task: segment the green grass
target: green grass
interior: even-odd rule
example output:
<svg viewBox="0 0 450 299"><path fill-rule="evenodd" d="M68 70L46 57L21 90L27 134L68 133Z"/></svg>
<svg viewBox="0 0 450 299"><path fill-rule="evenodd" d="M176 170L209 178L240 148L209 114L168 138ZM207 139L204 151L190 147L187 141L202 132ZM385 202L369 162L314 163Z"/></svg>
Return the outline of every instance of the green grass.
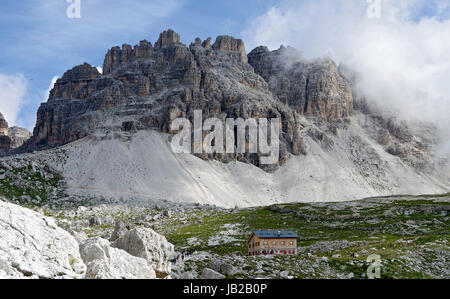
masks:
<svg viewBox="0 0 450 299"><path fill-rule="evenodd" d="M329 261L325 266L341 273L353 274L355 278L364 278L369 264L365 261L370 254L382 255L383 265L382 278L431 278L429 274L416 271L413 266L414 261L407 261L403 257L413 254L413 258L420 258L430 263L434 262L433 253L423 249L439 248L449 253L448 245L450 228L449 215L440 213L424 213L423 206L444 207L449 205L448 201L436 202L425 200L432 197L449 198L441 195L437 196L414 197L414 201L391 198L393 201L370 199L370 207L366 201L356 205L356 209L338 207L334 204L315 205L309 204L280 205L279 207L289 210L282 213L274 211L271 207L241 210L233 213L223 213L215 212L211 215L204 215L204 212L194 212L188 224L170 224L166 233L167 239L178 247L189 248L187 240L194 237L202 242L191 249L206 251L225 256L229 254L246 255L246 239L251 231L267 229L292 230L299 234L299 248L308 248L322 242L338 243L340 241L352 242L351 246L343 248L336 247L327 252L312 251L311 254L318 257L327 256ZM208 240L223 231L225 224L240 224L241 231L232 237L240 242L223 243L218 246L208 246ZM298 278L308 276L301 271L290 269ZM294 264L292 257L280 257ZM412 214L406 214L402 211L411 209ZM246 266L246 270L251 270L252 266ZM385 213L392 209L394 213ZM407 221L414 221L413 225Z"/></svg>
<svg viewBox="0 0 450 299"><path fill-rule="evenodd" d="M10 177L6 177L0 181L0 195L10 200L19 200L23 196L27 196L31 199L40 202L40 204L44 204L50 200L50 195L55 189L59 187L62 182L61 178L57 176L50 178L45 178L39 173L33 173L30 166L22 168L14 169L10 171L11 175Z"/></svg>

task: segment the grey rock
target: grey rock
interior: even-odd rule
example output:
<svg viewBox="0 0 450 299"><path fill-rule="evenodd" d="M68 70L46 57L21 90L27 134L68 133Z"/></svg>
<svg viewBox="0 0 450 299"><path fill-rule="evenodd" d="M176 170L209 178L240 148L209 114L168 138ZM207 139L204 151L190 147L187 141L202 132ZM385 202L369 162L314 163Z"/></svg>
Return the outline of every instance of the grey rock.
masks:
<svg viewBox="0 0 450 299"><path fill-rule="evenodd" d="M62 79L58 80L50 94L50 99L39 108L33 137L26 144L24 149L29 151L62 145L92 135L99 130L118 133L148 129L154 129L163 133L171 133L170 126L173 119L182 116L193 121L194 110L202 110L204 119L211 117L230 118L279 118L282 123L280 164L285 163L291 154L297 155L303 152L303 142L300 136L301 127L298 114L274 97L268 85L247 62L243 41L226 36L219 36L212 47L195 41L189 48L180 42L179 35L170 30L162 33L153 48L149 42L142 42L133 48L128 45L113 48L106 54L103 74L99 74L95 68L85 63L66 72ZM231 154L227 155L202 153L197 155L203 159L214 159L226 162L236 160L253 164L268 170L275 169L278 165L262 166L260 154ZM118 118L116 124L105 127L105 122L112 117Z"/></svg>
<svg viewBox="0 0 450 299"><path fill-rule="evenodd" d="M92 226L98 226L102 225L102 220L96 215L92 216L89 220L89 225Z"/></svg>
<svg viewBox="0 0 450 299"><path fill-rule="evenodd" d="M72 279L84 275L85 267L80 256L78 243L70 234L57 226L54 220L35 212L0 200L0 229L1 233L0 244L0 276L6 276L6 278L40 278L44 279L65 278Z"/></svg>
<svg viewBox="0 0 450 299"><path fill-rule="evenodd" d="M115 227L110 239L111 242L115 241L123 236L128 233L128 229L126 225L126 224L121 221L117 221L115 225Z"/></svg>
<svg viewBox="0 0 450 299"><path fill-rule="evenodd" d="M223 263L221 260L215 259L217 260L212 260L210 263L210 268L215 271L218 272L220 272L222 267Z"/></svg>
<svg viewBox="0 0 450 299"><path fill-rule="evenodd" d="M166 274L170 274L171 270L171 259L175 256L174 246L167 241L165 237L148 228L135 228L124 235L115 241L112 246L126 251L132 255L143 258L149 263L155 271Z"/></svg>
<svg viewBox="0 0 450 299"><path fill-rule="evenodd" d="M108 215L103 217L102 217L101 221L102 225L111 225L115 223L115 222L114 218L110 215Z"/></svg>
<svg viewBox="0 0 450 299"><path fill-rule="evenodd" d="M197 279L198 275L199 274L193 271L189 271L191 272L185 272L178 275L178 279L187 280Z"/></svg>
<svg viewBox="0 0 450 299"><path fill-rule="evenodd" d="M236 274L238 272L236 268L232 265L228 263L223 263L221 266L221 272L226 275L228 276L232 276Z"/></svg>
<svg viewBox="0 0 450 299"><path fill-rule="evenodd" d="M202 279L212 279L216 280L221 279L225 279L225 276L211 269L207 268L204 268L202 272Z"/></svg>
<svg viewBox="0 0 450 299"><path fill-rule="evenodd" d="M110 243L106 240L99 238L95 238L85 241L80 247L80 253L83 260L87 265L87 269L85 278L90 279L153 279L157 277L154 271L148 264L145 259L133 256L122 250L110 247Z"/></svg>
<svg viewBox="0 0 450 299"><path fill-rule="evenodd" d="M27 129L15 126L13 127L8 128L8 134L11 140L11 148L17 148L23 145L27 140L31 138L32 134L32 133L27 130Z"/></svg>
<svg viewBox="0 0 450 299"><path fill-rule="evenodd" d="M254 68L256 73L262 76L269 85L270 89L279 100L293 108L296 112L310 116L317 116L329 120L333 120L347 117L351 115L353 108L353 97L351 88L345 79L341 76L335 63L329 59L320 59L313 61L308 61L302 57L300 52L291 47L286 48L282 47L278 50L270 52L266 47L260 47L253 50L248 56L249 62Z"/></svg>

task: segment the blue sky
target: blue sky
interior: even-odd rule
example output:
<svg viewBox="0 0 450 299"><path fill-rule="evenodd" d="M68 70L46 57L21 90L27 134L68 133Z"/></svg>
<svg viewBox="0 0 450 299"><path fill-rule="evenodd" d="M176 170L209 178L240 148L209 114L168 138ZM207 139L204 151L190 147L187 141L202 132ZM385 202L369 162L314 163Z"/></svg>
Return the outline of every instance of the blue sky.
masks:
<svg viewBox="0 0 450 299"><path fill-rule="evenodd" d="M312 56L321 56L330 49L334 51L335 44L328 42L330 31L341 26L344 33L350 13L361 15L368 3L364 0L223 0L81 0L81 19L69 19L66 15L66 9L70 4L65 0L1 0L0 8L0 111L6 114L9 122L33 129L37 110L41 102L47 101L46 97L52 78L63 75L65 71L76 65L86 62L96 66L102 66L105 53L111 47L125 43L136 44L142 39L146 39L154 43L163 30L171 28L180 33L182 42L189 45L196 37L205 38L226 34L245 39L247 51L263 42L273 48L283 43L294 45ZM410 21L418 23L424 18L436 18L441 22L447 20L449 15L450 0L395 0L395 3L404 3L404 6L395 7L408 12L408 21L399 25L407 27ZM360 9L353 13L347 3L356 3ZM385 11L393 9L393 4L384 4ZM394 0L382 0L388 3Z"/></svg>

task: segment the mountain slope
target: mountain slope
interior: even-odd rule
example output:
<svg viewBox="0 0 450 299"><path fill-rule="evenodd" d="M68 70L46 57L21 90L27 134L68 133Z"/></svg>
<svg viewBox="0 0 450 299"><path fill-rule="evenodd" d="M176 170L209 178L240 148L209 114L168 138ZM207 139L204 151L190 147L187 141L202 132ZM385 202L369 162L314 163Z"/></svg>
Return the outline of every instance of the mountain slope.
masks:
<svg viewBox="0 0 450 299"><path fill-rule="evenodd" d="M271 205L275 203L345 201L374 196L396 194L430 194L447 192L450 187L450 180L446 174L437 172L429 174L419 172L399 157L391 155L380 145L368 136L361 124L365 122L365 116L356 114L345 127L337 129L337 136L330 133L324 135L323 141L317 140L309 136L304 136L307 155L292 156L287 163L272 173L266 172L250 164L239 162L224 163L213 160L203 160L190 154L173 154L168 141L169 136L155 131L140 131L123 138L88 137L53 150L34 153L30 155L31 159L47 161L51 167L58 170L65 179L69 196L74 197L103 198L106 202L110 200L118 202L140 203L151 205L163 202L192 204L196 203L213 205L227 208ZM321 130L305 120L309 130Z"/></svg>

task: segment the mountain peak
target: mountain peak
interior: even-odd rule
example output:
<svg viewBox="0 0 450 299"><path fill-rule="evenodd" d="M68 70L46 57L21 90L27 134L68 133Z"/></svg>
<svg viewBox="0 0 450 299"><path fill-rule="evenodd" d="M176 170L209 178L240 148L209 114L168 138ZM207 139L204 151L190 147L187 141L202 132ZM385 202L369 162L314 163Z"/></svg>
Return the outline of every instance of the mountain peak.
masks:
<svg viewBox="0 0 450 299"><path fill-rule="evenodd" d="M11 144L11 140L9 136L8 135L8 124L4 117L2 113L0 113L0 155L5 154L10 148Z"/></svg>
<svg viewBox="0 0 450 299"><path fill-rule="evenodd" d="M168 29L160 34L158 41L155 44L155 48L160 49L162 49L170 47L179 43L180 43L180 35L173 30L172 29Z"/></svg>
<svg viewBox="0 0 450 299"><path fill-rule="evenodd" d="M240 53L241 61L246 62L247 64L248 60L244 43L242 39L236 39L233 37L225 35L220 35L222 36L218 36L215 42L212 47L213 49L218 50L232 51Z"/></svg>
<svg viewBox="0 0 450 299"><path fill-rule="evenodd" d="M0 113L0 136L7 136L8 134L8 123L1 112Z"/></svg>

